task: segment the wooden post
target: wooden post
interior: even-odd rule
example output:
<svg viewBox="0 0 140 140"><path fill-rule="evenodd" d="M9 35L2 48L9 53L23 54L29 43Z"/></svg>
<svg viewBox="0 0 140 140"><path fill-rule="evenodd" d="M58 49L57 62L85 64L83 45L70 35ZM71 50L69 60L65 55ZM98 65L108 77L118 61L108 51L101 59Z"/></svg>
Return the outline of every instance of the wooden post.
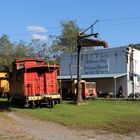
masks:
<svg viewBox="0 0 140 140"><path fill-rule="evenodd" d="M79 104L83 102L81 90L81 47L78 43L77 47L78 51L77 52L77 94L76 103Z"/></svg>

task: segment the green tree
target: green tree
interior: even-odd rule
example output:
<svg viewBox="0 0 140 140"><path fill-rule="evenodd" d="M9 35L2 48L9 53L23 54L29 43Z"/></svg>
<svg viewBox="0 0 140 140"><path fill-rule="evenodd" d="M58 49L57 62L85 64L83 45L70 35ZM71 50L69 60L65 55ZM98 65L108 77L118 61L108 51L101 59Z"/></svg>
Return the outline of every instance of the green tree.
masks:
<svg viewBox="0 0 140 140"><path fill-rule="evenodd" d="M49 48L46 42L44 41L36 40L32 40L30 44L29 43L30 48L32 48L34 53L34 57L40 58L41 59L45 59L46 60L49 56L50 55L49 52Z"/></svg>
<svg viewBox="0 0 140 140"><path fill-rule="evenodd" d="M20 41L17 43L11 43L8 36L7 35L3 35L0 39L0 71L5 71L9 72L12 66L12 62L16 60L17 59L21 59L29 57L34 57L35 55L33 47L29 44L24 43L26 42Z"/></svg>
<svg viewBox="0 0 140 140"><path fill-rule="evenodd" d="M76 21L70 20L64 20L60 22L61 26L61 35L59 36L54 39L52 45L52 49L53 51L57 51L58 53L58 55L63 52L71 53L75 51L77 43L77 35L80 31L80 29L76 23Z"/></svg>
<svg viewBox="0 0 140 140"><path fill-rule="evenodd" d="M34 49L30 44L26 44L24 41L20 41L19 43L14 44L14 54L13 55L14 59L21 59L29 57L35 57Z"/></svg>
<svg viewBox="0 0 140 140"><path fill-rule="evenodd" d="M129 44L129 46L134 48L140 50L140 44Z"/></svg>
<svg viewBox="0 0 140 140"><path fill-rule="evenodd" d="M11 66L12 60L13 62L13 56L12 58L14 50L13 49L13 44L9 41L9 37L7 35L3 35L0 39L0 71L9 71L9 70Z"/></svg>

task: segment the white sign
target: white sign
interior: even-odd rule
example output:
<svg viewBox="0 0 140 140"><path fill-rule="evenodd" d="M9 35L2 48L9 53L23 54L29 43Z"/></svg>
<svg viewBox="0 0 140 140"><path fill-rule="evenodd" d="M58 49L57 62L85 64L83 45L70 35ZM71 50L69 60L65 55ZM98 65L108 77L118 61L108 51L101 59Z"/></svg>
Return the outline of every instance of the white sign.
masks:
<svg viewBox="0 0 140 140"><path fill-rule="evenodd" d="M109 71L109 59L107 58L95 58L93 59L87 59L83 62L82 69L83 74L92 74L96 72L96 73L101 72L105 72Z"/></svg>

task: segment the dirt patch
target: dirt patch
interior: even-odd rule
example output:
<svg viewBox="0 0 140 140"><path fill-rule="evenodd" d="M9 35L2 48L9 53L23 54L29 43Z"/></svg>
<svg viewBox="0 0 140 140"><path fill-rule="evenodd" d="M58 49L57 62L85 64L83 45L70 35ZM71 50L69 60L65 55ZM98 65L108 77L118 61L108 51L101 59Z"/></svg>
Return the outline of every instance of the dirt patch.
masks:
<svg viewBox="0 0 140 140"><path fill-rule="evenodd" d="M25 133L23 129L18 125L17 125L15 121L4 114L4 116L1 112L0 117L0 140L35 140L35 138L28 133Z"/></svg>
<svg viewBox="0 0 140 140"><path fill-rule="evenodd" d="M129 140L139 140L140 138L140 134L134 134L136 133L125 135L117 134L99 130L93 130L70 128L66 127L62 125L57 124L50 122L40 120L33 118L28 117L26 116L22 116L18 114L15 112L5 112L5 114L9 117L0 117L0 140L104 140L112 139L115 140L124 140L122 139Z"/></svg>

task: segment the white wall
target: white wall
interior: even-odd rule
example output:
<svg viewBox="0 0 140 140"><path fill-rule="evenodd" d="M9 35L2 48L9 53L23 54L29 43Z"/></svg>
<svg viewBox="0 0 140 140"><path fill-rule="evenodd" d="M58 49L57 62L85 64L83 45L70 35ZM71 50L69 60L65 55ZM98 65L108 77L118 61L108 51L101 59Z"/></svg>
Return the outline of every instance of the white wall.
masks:
<svg viewBox="0 0 140 140"><path fill-rule="evenodd" d="M120 85L124 86L128 96L133 91L132 82L130 78L130 61L129 59L127 64L127 59L126 55L127 55L126 47L119 47L117 48L111 48L95 50L90 50L82 51L81 59L81 63L82 67L81 66L81 71L83 75L94 74L104 74L123 73L127 73L127 76L125 77L117 78L116 85L117 85L116 89L117 91ZM77 53L73 53L72 55L65 54L61 55L61 75L63 76L70 75L70 70L69 66L71 63L72 67L72 74L75 75L77 74ZM99 90L101 89L105 91L106 91L106 86L108 86L107 90L110 92L114 92L114 83L113 78L111 82L111 80L103 79L105 80L100 81L101 83L97 80L97 86ZM134 58L134 62L133 60L134 66L134 73L140 75L140 51L135 49L134 50L133 54ZM140 76L135 76L134 79L134 91L140 93Z"/></svg>
<svg viewBox="0 0 140 140"><path fill-rule="evenodd" d="M134 75L135 73L134 78L134 92L139 92L140 94L140 51L135 49L132 49L135 51L133 52L134 56L133 60L134 66Z"/></svg>
<svg viewBox="0 0 140 140"><path fill-rule="evenodd" d="M83 51L81 55L81 68L82 74L91 74L112 73L126 73L127 71L126 54L126 47L121 47L117 48L113 48L96 50L91 50ZM61 57L61 75L69 75L70 73L69 65L71 64L72 66L72 74L76 75L77 73L77 54L75 53L71 55L67 54L63 54Z"/></svg>

